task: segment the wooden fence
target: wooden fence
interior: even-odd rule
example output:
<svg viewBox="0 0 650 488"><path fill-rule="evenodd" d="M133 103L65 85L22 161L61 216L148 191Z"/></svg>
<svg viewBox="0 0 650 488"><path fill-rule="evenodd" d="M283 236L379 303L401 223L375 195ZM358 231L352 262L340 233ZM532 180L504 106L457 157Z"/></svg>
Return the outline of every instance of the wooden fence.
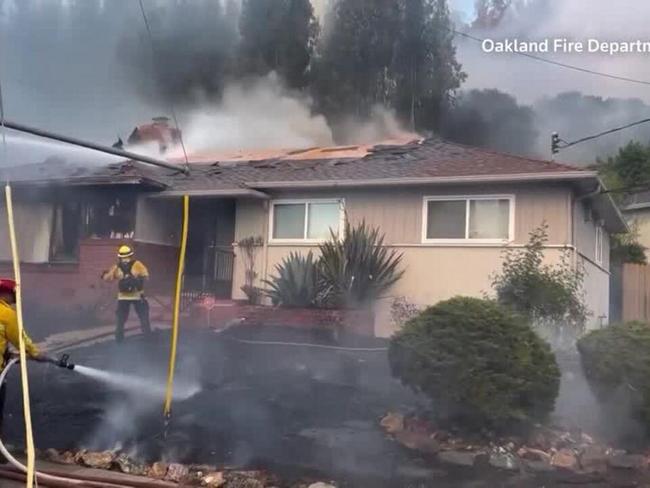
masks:
<svg viewBox="0 0 650 488"><path fill-rule="evenodd" d="M650 265L628 264L624 264L622 268L621 279L621 287L620 292L622 305L621 316L623 321L639 320L641 321L650 322ZM612 282L613 293L616 285Z"/></svg>

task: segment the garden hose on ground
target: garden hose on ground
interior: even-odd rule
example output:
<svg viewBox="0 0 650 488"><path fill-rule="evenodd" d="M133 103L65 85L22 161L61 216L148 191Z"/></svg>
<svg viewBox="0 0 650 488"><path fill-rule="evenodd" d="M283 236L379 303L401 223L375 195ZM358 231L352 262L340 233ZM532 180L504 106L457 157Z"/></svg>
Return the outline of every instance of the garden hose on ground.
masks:
<svg viewBox="0 0 650 488"><path fill-rule="evenodd" d="M6 448L1 437L0 439L0 453L6 458L9 463L24 473L28 473L28 468L17 460ZM61 481L70 483L70 485L81 486L86 486L83 481L75 480L39 473L35 471L36 480L41 480L45 482L50 481ZM5 383L6 377L12 366L18 362L18 358L12 358L7 364L0 375L0 388Z"/></svg>

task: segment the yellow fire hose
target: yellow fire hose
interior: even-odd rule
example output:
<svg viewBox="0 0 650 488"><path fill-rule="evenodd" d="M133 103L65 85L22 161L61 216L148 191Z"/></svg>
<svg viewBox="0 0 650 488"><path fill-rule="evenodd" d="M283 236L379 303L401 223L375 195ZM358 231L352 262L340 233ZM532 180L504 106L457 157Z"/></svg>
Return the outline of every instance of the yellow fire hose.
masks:
<svg viewBox="0 0 650 488"><path fill-rule="evenodd" d="M168 421L171 415L171 405L173 394L173 384L177 349L179 321L181 294L188 234L189 208L189 195L183 195L183 207L182 228L179 257L175 288L172 329L170 353L164 410L165 419Z"/></svg>
<svg viewBox="0 0 650 488"><path fill-rule="evenodd" d="M22 308L21 278L19 256L15 230L13 204L11 187L8 181L5 187L5 197L10 241L14 274L14 278L16 283L16 306L17 320L19 335L19 348L20 368L22 389L27 458L26 475L26 488L33 488L35 472L35 452L32 427L26 350L25 347Z"/></svg>

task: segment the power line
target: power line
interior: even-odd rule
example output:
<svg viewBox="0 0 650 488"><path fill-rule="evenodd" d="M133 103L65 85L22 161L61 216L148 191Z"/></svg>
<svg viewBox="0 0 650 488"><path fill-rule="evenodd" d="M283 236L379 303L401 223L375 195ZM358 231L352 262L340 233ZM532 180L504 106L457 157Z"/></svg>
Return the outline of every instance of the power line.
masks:
<svg viewBox="0 0 650 488"><path fill-rule="evenodd" d="M562 141L565 145L558 147L561 149L567 148L578 144L584 142L591 140L613 133L629 128L639 125L650 122L650 117L642 120L635 122L619 127L608 130L594 135L585 137L571 142Z"/></svg>
<svg viewBox="0 0 650 488"><path fill-rule="evenodd" d="M636 79L597 71L582 67L556 61L529 53L518 52L514 52L511 54L516 54L538 61L564 68L573 70L589 74L627 82L650 86L650 81ZM487 40L464 32L458 31L454 29L450 29L454 34L482 43Z"/></svg>
<svg viewBox="0 0 650 488"><path fill-rule="evenodd" d="M157 58L153 40L152 32L146 12L143 2L143 0L139 0L140 9L149 40L152 56L152 60L155 66ZM170 110L174 124L179 134L179 139L185 161L186 168L189 168L189 161L181 130L178 121L174 105L171 99L169 103L170 107Z"/></svg>

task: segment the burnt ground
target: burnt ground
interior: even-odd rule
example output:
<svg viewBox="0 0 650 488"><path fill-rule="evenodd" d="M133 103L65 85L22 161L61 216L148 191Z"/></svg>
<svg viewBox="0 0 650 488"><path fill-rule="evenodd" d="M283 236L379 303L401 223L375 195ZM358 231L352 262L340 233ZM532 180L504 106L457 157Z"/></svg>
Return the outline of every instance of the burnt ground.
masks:
<svg viewBox="0 0 650 488"><path fill-rule="evenodd" d="M529 487L569 486L576 481L572 475L547 474L542 477L525 477L488 468L478 470L444 466L406 450L384 436L377 422L387 411L418 408L423 403L391 378L385 352L356 352L292 346L244 344L237 340L332 344L332 338L294 330L239 328L220 336L212 332L182 331L179 347L177 384L180 389L198 380L202 390L184 401L176 401L167 437L163 439L162 398L153 399L139 392L125 393L77 373L37 364L30 367L32 406L36 445L40 448L105 450L120 447L128 454L150 462L162 459L186 463L202 463L245 468L266 468L287 479L335 479L343 487L453 487L494 488L502 486ZM109 343L75 350L72 357L77 364L149 378L154 385L164 385L169 345L169 333L158 333L152 338L135 337L120 345ZM5 423L6 441L20 446L23 430L20 406L18 374L11 373ZM355 347L386 347L385 340L347 337L338 342ZM597 480L580 486L638 486L613 484L613 480ZM634 477L629 473L622 473L622 478Z"/></svg>

